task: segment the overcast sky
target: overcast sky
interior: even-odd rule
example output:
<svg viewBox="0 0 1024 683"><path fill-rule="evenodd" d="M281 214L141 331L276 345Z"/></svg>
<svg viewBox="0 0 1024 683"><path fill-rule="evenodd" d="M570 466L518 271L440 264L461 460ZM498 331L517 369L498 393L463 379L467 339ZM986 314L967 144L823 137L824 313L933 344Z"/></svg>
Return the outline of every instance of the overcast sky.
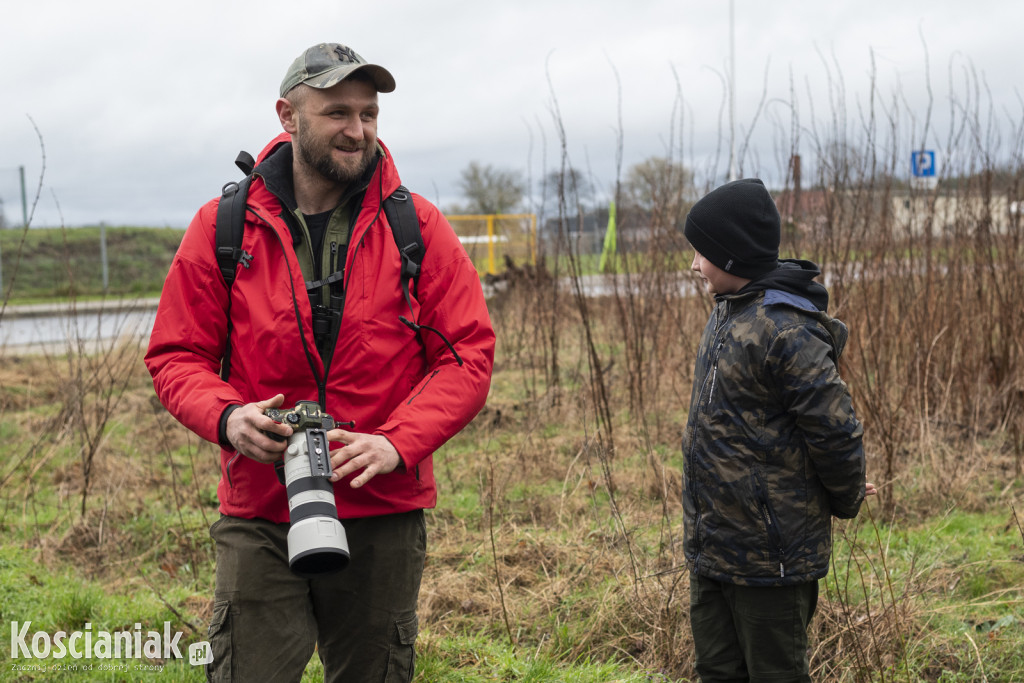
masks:
<svg viewBox="0 0 1024 683"><path fill-rule="evenodd" d="M398 90L381 96L380 138L390 147L406 185L443 206L459 201L458 174L472 161L515 170L536 182L562 162L556 112L564 132L569 163L593 174L600 191L614 186L620 132L622 169L653 155L675 154L719 183L728 171L728 110L724 107L729 57L729 3L725 0L521 0L503 2L442 0L351 2L316 0L291 2L184 0L156 3L121 0L5 1L0 21L0 194L8 224L22 222L18 167L25 166L30 204L43 169L38 132L45 145L45 175L32 225L85 224L185 226L200 205L239 174L231 163L240 148L256 153L281 130L273 108L279 84L289 63L310 44L339 41L393 72ZM794 103L808 143L812 117L828 119L842 101L853 128L857 106L866 107L873 62L877 91L888 101L898 90L902 109L924 119L930 84L937 129L953 98L993 109L998 126L1011 128L1024 114L1022 75L1024 3L1017 0L847 1L735 0L736 136L741 142L752 128L752 146L742 161L743 175L777 176L787 154ZM967 92L972 72L983 96ZM767 88L767 107L755 115Z"/></svg>

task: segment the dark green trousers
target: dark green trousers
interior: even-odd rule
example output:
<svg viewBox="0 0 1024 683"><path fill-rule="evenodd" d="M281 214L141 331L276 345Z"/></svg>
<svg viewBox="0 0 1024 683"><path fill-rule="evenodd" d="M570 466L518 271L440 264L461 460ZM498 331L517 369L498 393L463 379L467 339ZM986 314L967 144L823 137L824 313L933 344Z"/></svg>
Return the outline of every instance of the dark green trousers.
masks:
<svg viewBox="0 0 1024 683"><path fill-rule="evenodd" d="M696 653L696 669L702 683L809 682L807 650L807 629L817 605L818 585L816 581L784 587L750 587L720 582L697 576L691 576L690 620Z"/></svg>
<svg viewBox="0 0 1024 683"><path fill-rule="evenodd" d="M286 538L289 525L224 516L211 526L210 533L216 544L217 560L214 611L208 633L214 660L207 667L207 679L218 683L231 681L248 683L299 681L316 647L325 669L325 681L407 683L412 680L415 658L414 645L418 629L416 608L425 555L426 533L423 511L344 521L351 558L346 569L310 580L298 577L289 570Z"/></svg>

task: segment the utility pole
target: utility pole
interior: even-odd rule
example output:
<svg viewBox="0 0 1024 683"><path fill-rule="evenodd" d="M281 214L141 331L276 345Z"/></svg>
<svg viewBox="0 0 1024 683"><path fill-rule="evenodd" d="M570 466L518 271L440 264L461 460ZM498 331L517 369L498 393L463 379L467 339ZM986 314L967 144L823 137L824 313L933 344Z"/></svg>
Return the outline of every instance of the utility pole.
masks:
<svg viewBox="0 0 1024 683"><path fill-rule="evenodd" d="M25 171L25 167L23 166L19 166L20 185L21 194L23 219L23 228L27 229L28 225L27 203L26 196Z"/></svg>
<svg viewBox="0 0 1024 683"><path fill-rule="evenodd" d="M26 191L25 182L25 169L23 165L18 167L19 173L23 220L23 226L26 230L28 226ZM2 263L2 254L0 254L0 298L2 298L4 293L3 286Z"/></svg>
<svg viewBox="0 0 1024 683"><path fill-rule="evenodd" d="M106 225L105 221L101 221L99 226L100 228L100 245L101 253L102 275L103 290L105 295L107 293L109 284L108 269L107 244L106 239Z"/></svg>
<svg viewBox="0 0 1024 683"><path fill-rule="evenodd" d="M729 114L730 136L730 155L728 180L732 181L737 179L735 143L735 55L734 0L729 1L729 43L730 47L729 68Z"/></svg>

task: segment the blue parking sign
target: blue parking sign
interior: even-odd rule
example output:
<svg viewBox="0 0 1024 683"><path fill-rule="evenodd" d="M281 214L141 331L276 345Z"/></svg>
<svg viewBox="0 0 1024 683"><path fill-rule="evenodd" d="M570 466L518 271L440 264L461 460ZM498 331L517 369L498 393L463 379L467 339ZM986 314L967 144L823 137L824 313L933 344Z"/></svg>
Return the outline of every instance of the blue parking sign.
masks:
<svg viewBox="0 0 1024 683"><path fill-rule="evenodd" d="M920 151L916 151L912 153L912 173L915 178L933 177L936 175L935 162L935 152L930 150L924 150Z"/></svg>

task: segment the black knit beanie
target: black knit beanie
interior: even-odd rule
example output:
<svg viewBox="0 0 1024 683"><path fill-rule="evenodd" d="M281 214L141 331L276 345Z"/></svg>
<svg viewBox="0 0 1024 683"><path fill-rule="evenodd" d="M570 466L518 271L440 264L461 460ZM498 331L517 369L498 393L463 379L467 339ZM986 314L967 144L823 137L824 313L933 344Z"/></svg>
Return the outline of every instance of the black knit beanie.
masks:
<svg viewBox="0 0 1024 683"><path fill-rule="evenodd" d="M686 217L684 232L691 245L711 263L724 271L742 278L754 279L777 268L780 239L780 216L772 198L760 179L752 178L729 182L713 190L696 202Z"/></svg>

